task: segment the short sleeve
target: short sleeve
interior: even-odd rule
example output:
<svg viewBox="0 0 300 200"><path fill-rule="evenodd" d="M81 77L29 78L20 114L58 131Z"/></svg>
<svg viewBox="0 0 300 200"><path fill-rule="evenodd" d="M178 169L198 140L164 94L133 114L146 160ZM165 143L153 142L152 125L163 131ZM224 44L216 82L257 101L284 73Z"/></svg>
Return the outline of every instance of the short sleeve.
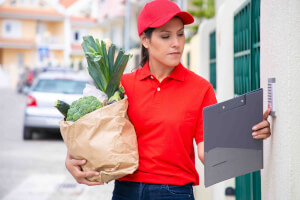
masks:
<svg viewBox="0 0 300 200"><path fill-rule="evenodd" d="M207 90L207 92L206 92L202 102L201 109L199 113L195 134L195 138L196 144L203 142L204 138L203 129L203 108L204 108L211 105L216 104L217 102L213 87L210 84L210 86Z"/></svg>

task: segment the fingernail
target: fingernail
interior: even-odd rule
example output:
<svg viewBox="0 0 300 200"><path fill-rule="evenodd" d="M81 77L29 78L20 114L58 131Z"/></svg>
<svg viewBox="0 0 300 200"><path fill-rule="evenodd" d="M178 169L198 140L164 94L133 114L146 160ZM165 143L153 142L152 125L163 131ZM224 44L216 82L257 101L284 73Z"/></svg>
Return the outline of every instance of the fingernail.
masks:
<svg viewBox="0 0 300 200"><path fill-rule="evenodd" d="M253 131L252 136L256 136L256 132L254 132Z"/></svg>
<svg viewBox="0 0 300 200"><path fill-rule="evenodd" d="M85 163L87 161L83 160L82 159L82 163Z"/></svg>
<svg viewBox="0 0 300 200"><path fill-rule="evenodd" d="M256 130L256 126L254 126L253 125L252 130Z"/></svg>
<svg viewBox="0 0 300 200"><path fill-rule="evenodd" d="M99 172L97 172L96 171L95 176L98 176L99 174Z"/></svg>

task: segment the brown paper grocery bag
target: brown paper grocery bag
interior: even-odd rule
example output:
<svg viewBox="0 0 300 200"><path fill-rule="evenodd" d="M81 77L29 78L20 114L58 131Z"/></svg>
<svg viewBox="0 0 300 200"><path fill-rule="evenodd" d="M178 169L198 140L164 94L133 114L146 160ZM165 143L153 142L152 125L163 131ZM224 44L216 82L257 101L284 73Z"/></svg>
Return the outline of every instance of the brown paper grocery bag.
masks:
<svg viewBox="0 0 300 200"><path fill-rule="evenodd" d="M99 176L95 176L88 179L91 181L99 181L107 183L112 180L120 178L128 174L132 174L138 167L138 153L136 133L135 132L134 127L128 119L127 116L128 101L126 97L122 100L103 107L84 116L75 122L60 120L60 128L61 134L71 156L76 159L83 159L88 160L86 164L82 166L83 171L89 171L94 170L100 172Z"/></svg>

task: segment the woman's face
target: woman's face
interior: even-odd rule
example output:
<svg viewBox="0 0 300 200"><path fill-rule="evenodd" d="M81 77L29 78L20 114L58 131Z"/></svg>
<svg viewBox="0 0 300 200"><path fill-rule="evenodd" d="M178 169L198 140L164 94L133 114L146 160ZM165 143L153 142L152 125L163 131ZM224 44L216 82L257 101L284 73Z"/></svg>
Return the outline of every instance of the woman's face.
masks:
<svg viewBox="0 0 300 200"><path fill-rule="evenodd" d="M155 28L150 39L146 38L144 41L142 40L144 47L148 49L149 55L149 59L150 63L155 63L166 66L171 67L177 66L179 64L182 53L183 53L185 41L184 29L184 25L182 21L179 17L174 17L167 23L161 27Z"/></svg>

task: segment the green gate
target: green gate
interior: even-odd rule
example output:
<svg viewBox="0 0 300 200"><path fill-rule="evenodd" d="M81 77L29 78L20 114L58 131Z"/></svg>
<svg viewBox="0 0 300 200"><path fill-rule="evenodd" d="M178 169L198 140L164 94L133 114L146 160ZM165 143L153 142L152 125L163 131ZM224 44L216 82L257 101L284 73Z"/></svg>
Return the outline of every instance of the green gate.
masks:
<svg viewBox="0 0 300 200"><path fill-rule="evenodd" d="M215 91L216 89L216 33L215 31L211 33L210 34L210 45L209 43L210 49L209 53L210 52L209 66L210 71L209 72L210 81Z"/></svg>
<svg viewBox="0 0 300 200"><path fill-rule="evenodd" d="M238 95L251 91L260 87L260 0L249 0L236 11L234 18L234 93ZM236 178L236 200L261 200L261 188L260 171L258 171L242 176Z"/></svg>

